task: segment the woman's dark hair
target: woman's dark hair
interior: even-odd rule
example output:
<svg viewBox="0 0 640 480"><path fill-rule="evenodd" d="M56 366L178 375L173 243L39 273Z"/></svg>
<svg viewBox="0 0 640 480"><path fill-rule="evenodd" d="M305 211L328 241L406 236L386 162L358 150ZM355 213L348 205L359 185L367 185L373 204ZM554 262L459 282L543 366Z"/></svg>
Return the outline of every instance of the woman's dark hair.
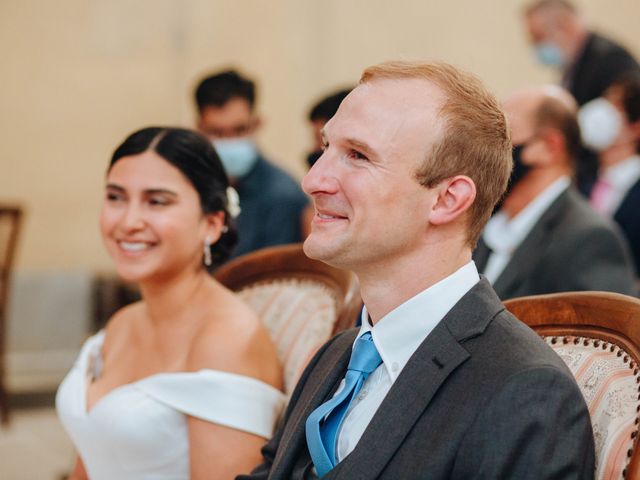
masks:
<svg viewBox="0 0 640 480"><path fill-rule="evenodd" d="M636 72L631 72L621 76L615 81L611 85L608 90L619 90L621 95L621 101L629 123L634 123L640 120L640 74ZM636 142L636 151L640 153L640 138Z"/></svg>
<svg viewBox="0 0 640 480"><path fill-rule="evenodd" d="M116 162L124 157L140 154L150 149L179 170L189 181L198 193L203 213L207 214L220 211L224 212L224 223L228 230L222 233L219 240L211 246L212 261L213 265L218 265L228 258L237 241L237 235L233 221L229 215L226 190L229 185L229 180L218 156L212 145L205 137L194 131L181 128L149 127L137 131L128 136L121 145L117 147L112 156L107 172L108 173Z"/></svg>

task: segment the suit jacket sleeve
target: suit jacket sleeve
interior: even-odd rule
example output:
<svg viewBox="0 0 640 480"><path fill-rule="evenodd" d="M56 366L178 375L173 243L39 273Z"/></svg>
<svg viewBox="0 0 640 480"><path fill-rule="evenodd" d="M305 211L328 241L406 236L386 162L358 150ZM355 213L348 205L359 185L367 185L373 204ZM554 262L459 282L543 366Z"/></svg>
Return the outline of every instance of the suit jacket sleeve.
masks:
<svg viewBox="0 0 640 480"><path fill-rule="evenodd" d="M539 480L550 479L592 479L594 474L594 446L589 414L582 395L570 374L553 367L539 367L520 372L507 379L501 388L489 399L466 434L454 467L452 478L479 479L511 478Z"/></svg>
<svg viewBox="0 0 640 480"><path fill-rule="evenodd" d="M577 233L572 241L567 243L572 252L562 251L551 265L558 269L556 279L564 284L557 285L557 291L579 291L584 290L611 291L631 295L637 295L634 285L634 275L631 257L623 238L616 230L600 228L589 233L589 241L585 241L581 231ZM570 263L565 260L571 258Z"/></svg>

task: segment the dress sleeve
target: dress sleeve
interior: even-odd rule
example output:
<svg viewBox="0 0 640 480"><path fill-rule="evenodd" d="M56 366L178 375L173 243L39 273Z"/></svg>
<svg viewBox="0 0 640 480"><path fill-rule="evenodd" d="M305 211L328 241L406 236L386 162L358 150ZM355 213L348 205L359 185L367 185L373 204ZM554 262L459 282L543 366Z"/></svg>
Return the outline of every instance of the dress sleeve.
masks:
<svg viewBox="0 0 640 480"><path fill-rule="evenodd" d="M274 427L285 404L285 395L277 389L259 380L249 377L231 373L204 369L197 372L158 374L141 381L138 386L144 393L184 414L210 422L247 432L266 438L271 438Z"/></svg>

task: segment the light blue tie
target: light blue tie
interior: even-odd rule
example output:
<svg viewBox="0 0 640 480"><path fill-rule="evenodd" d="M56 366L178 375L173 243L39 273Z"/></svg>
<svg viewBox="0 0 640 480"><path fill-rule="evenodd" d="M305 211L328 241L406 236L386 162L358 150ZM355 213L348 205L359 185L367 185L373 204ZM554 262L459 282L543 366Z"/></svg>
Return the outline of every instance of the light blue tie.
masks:
<svg viewBox="0 0 640 480"><path fill-rule="evenodd" d="M366 378L383 362L375 346L370 332L366 332L355 343L345 377L344 388L335 396L315 409L308 417L306 423L306 437L310 455L319 477L323 476L336 465L336 450L337 436L341 424L352 401L357 396Z"/></svg>

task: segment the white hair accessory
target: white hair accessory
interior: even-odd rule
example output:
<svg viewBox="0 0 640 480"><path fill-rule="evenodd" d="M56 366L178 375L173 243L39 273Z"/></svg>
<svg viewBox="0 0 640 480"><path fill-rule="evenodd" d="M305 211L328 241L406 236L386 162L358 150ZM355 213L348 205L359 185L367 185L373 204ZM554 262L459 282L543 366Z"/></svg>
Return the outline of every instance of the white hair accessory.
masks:
<svg viewBox="0 0 640 480"><path fill-rule="evenodd" d="M229 214L232 218L236 218L241 212L239 196L237 192L233 187L229 186L226 190L227 204L227 209Z"/></svg>

